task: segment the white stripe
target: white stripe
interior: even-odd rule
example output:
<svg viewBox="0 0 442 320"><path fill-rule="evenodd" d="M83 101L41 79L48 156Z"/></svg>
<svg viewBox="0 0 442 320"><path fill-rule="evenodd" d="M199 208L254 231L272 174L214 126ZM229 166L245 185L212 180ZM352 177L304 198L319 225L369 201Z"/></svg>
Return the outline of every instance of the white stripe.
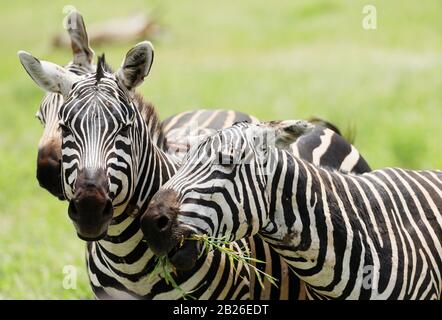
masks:
<svg viewBox="0 0 442 320"><path fill-rule="evenodd" d="M346 157L341 164L339 170L349 172L353 171L353 170L355 166L358 162L360 158L360 154L359 153L353 145L351 145L351 151Z"/></svg>
<svg viewBox="0 0 442 320"><path fill-rule="evenodd" d="M321 163L321 157L325 154L329 147L331 143L331 139L334 134L335 133L331 130L324 130L324 134L320 138L321 142L319 146L313 150L312 155L312 163L318 165Z"/></svg>

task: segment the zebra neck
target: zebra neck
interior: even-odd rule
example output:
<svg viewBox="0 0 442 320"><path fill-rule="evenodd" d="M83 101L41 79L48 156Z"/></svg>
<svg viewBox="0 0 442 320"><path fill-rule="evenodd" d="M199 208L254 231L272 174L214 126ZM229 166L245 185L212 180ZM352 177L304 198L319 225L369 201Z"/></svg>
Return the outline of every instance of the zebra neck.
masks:
<svg viewBox="0 0 442 320"><path fill-rule="evenodd" d="M264 227L260 232L271 243L286 247L292 250L301 242L301 232L299 222L300 220L297 205L297 192L305 189L305 182L300 179L300 165L295 158L290 156L287 152L276 149L269 154L269 166L267 184L267 195L270 200L268 218L267 222Z"/></svg>
<svg viewBox="0 0 442 320"><path fill-rule="evenodd" d="M114 217L113 222L108 231L109 239L115 239L115 243L121 243L121 237L118 235L126 232L125 238L140 233L139 241L142 239L139 227L138 223L138 218L146 209L150 200L163 184L176 172L177 164L177 160L171 155L165 152L165 143L160 127L158 118L152 105L142 106L136 107L137 114L133 130L131 155L133 168L133 174L132 178L134 182L129 198L119 206L114 208ZM126 234L130 226L131 234Z"/></svg>
<svg viewBox="0 0 442 320"><path fill-rule="evenodd" d="M114 209L114 219L108 229L107 235L104 239L99 241L88 249L90 252L98 250L105 261L113 258L111 257L120 257L121 261L126 261L130 255L136 254L140 256L140 260L146 261L150 263L154 256L153 252L149 248L143 240L143 235L140 227L139 216L146 210L151 198L158 190L176 171L176 162L174 158L163 150L157 139L161 134L151 134L154 129L150 126L155 125L146 121L138 114L133 142L132 157L136 157L133 163L137 165L135 176L135 181L134 191L131 197L125 204ZM118 264L118 268L120 272L129 274L133 273L133 267L129 262ZM104 264L102 267L112 269Z"/></svg>
<svg viewBox="0 0 442 320"><path fill-rule="evenodd" d="M135 191L130 202L131 204L135 204L140 211L140 215L146 209L150 201L150 200L163 184L169 180L171 176L175 174L178 166L178 159L172 155L167 153L165 149L165 144L158 140L158 137L162 137L162 134L158 134L156 137L152 137L152 129L143 123L145 127L142 131L142 135L139 142L141 143L138 164L138 171L136 179Z"/></svg>
<svg viewBox="0 0 442 320"><path fill-rule="evenodd" d="M339 241L340 238L345 238L346 231L343 224L337 224L333 216L333 203L329 202L332 190L324 183L327 172L293 156L285 151L277 151L277 162L269 177L270 193L275 195L270 205L269 223L260 233L266 241L274 247L293 268L298 275L307 283L314 286L321 286L325 283L333 283L334 269L337 264L342 265L342 261L337 261L345 256L334 256L333 245L338 241L345 244L346 241ZM339 250L350 252L353 248L348 243L348 247L339 248ZM317 271L320 266L321 271Z"/></svg>

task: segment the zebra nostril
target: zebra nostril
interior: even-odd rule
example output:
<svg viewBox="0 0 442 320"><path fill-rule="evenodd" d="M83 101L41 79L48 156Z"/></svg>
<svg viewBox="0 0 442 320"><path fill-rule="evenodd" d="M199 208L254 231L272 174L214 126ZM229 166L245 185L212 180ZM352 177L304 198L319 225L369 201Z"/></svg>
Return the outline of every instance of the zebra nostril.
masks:
<svg viewBox="0 0 442 320"><path fill-rule="evenodd" d="M68 208L68 213L69 217L74 221L77 221L78 215L77 207L73 201L70 201Z"/></svg>
<svg viewBox="0 0 442 320"><path fill-rule="evenodd" d="M165 231L167 228L169 224L170 219L166 216L161 216L156 220L156 224L159 231Z"/></svg>

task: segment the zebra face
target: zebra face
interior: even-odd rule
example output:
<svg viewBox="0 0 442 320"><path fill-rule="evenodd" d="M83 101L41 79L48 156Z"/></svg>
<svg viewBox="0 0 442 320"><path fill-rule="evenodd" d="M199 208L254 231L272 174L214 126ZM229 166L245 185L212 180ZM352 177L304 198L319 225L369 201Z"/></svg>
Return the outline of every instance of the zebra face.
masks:
<svg viewBox="0 0 442 320"><path fill-rule="evenodd" d="M120 69L114 74L110 73L102 56L96 72L81 77L53 63L38 60L28 53L21 51L18 54L23 65L30 76L39 86L49 92L62 94L65 101L58 112L59 125L62 132L62 176L64 196L70 201L68 212L81 239L88 240L99 240L105 236L114 212L113 208L118 207L123 211L130 198L135 183L134 178L136 165L131 162L136 160L133 156L133 140L140 142L139 136L134 135L140 131L132 125L134 121L143 121L139 112L135 110L132 100L135 88L142 83L149 72L153 61L153 48L150 42L145 41L138 44L127 53Z"/></svg>
<svg viewBox="0 0 442 320"><path fill-rule="evenodd" d="M74 85L66 101L59 111L60 126L62 131L62 172L65 195L70 202L68 212L76 227L80 237L87 240L101 238L107 230L108 225L113 215L113 206L118 207L128 200L134 186L135 178L132 144L134 137L133 125L136 113L136 109L126 92L119 85L115 75L107 71L103 56L99 61L97 73L89 75Z"/></svg>
<svg viewBox="0 0 442 320"><path fill-rule="evenodd" d="M267 198L257 204L254 198L258 194L263 195L266 183L265 171L266 163L259 151L261 146L258 127L242 123L225 130L220 131L201 144L196 150L189 152L187 159L177 173L160 190L153 198L147 210L141 219L141 227L150 247L156 254L161 255L167 254L177 269L186 269L192 267L200 253L201 246L195 241L182 241L196 234L206 234L217 238L220 234L228 240L253 234L259 229L262 219L255 219L249 220L249 226L245 228L243 223L238 223L238 219L245 220L252 215L251 210L258 216L267 216ZM248 180L252 173L255 186L254 191L244 185L244 179Z"/></svg>
<svg viewBox="0 0 442 320"><path fill-rule="evenodd" d="M37 166L36 176L40 186L46 189L52 194L62 200L64 199L61 177L61 133L58 122L58 113L60 108L64 101L63 94L49 92L45 96L36 115L44 127L43 135L40 139L38 147ZM76 75L83 75L95 71L95 66L92 62L94 54L93 50L89 46L88 37L82 16L77 11L72 10L67 18L68 26L67 30L70 37L73 56L73 60L65 68L66 72L71 72ZM23 54L19 56L24 67L32 77L34 68L31 66L36 63L32 58Z"/></svg>
<svg viewBox="0 0 442 320"><path fill-rule="evenodd" d="M74 84L59 112L59 120L62 133L62 174L64 193L69 202L68 213L76 228L78 236L83 240L92 241L100 240L106 235L108 227L115 213L120 214L130 200L135 188L138 165L136 157L139 143L141 134L143 119L133 100L133 90L147 74L153 60L153 49L150 43L144 42L134 47L127 55L122 67L115 73L111 73L104 60L104 56L100 57L97 67L97 72L89 75Z"/></svg>
<svg viewBox="0 0 442 320"><path fill-rule="evenodd" d="M254 235L268 223L271 200L268 196L267 187L268 177L273 173L275 160L270 157L269 148L276 147L285 149L301 135L312 130L313 126L304 121L275 121L256 125L243 123L237 124L230 128L222 130L202 143L196 150L190 151L185 162L175 175L168 181L152 199L147 210L141 217L141 228L150 247L158 255L167 255L177 269L186 269L194 265L202 247L189 240L194 235L206 234L210 237L221 238L228 241L233 241Z"/></svg>

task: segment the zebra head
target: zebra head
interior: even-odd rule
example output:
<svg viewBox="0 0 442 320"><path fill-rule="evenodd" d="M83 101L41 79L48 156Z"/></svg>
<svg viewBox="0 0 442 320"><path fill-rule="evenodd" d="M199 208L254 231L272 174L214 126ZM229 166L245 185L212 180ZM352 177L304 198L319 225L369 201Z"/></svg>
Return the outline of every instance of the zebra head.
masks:
<svg viewBox="0 0 442 320"><path fill-rule="evenodd" d="M120 69L115 73L111 72L104 59L104 55L99 58L96 71L81 77L74 77L58 66L45 62L40 62L38 72L32 72L33 79L48 90L61 93L65 100L58 113L59 124L62 135L62 176L64 195L69 202L68 213L75 226L78 235L82 240L93 241L101 239L106 235L108 227L114 215L114 207L122 208L129 201L134 189L137 166L134 147L140 139L139 128L143 120L135 105L134 90L142 82L149 72L153 59L153 46L146 41L137 45L128 52Z"/></svg>
<svg viewBox="0 0 442 320"><path fill-rule="evenodd" d="M41 103L36 116L40 121L44 128L43 134L39 141L37 161L37 179L41 187L45 188L52 194L62 200L64 199L61 181L61 134L58 123L58 112L60 107L64 101L63 97L60 93L47 92ZM77 75L81 75L95 71L95 66L92 62L94 54L93 50L89 47L89 42L83 19L80 13L74 10L67 17L68 27L67 29L71 40L71 44L73 55L73 60L64 69ZM26 71L31 75L32 71L37 62L33 57L25 52L19 52L19 58Z"/></svg>
<svg viewBox="0 0 442 320"><path fill-rule="evenodd" d="M271 158L268 151L271 146L286 149L300 136L312 130L314 126L305 121L295 120L291 121L275 121L258 124L240 123L218 132L201 143L196 149L189 152L185 161L178 171L155 195L151 201L148 208L141 218L141 227L148 244L157 255L168 255L173 264L179 269L187 269L199 254L201 247L194 241L183 241L198 233L229 241L233 241L254 235L266 224L271 211L269 198L266 191Z"/></svg>

